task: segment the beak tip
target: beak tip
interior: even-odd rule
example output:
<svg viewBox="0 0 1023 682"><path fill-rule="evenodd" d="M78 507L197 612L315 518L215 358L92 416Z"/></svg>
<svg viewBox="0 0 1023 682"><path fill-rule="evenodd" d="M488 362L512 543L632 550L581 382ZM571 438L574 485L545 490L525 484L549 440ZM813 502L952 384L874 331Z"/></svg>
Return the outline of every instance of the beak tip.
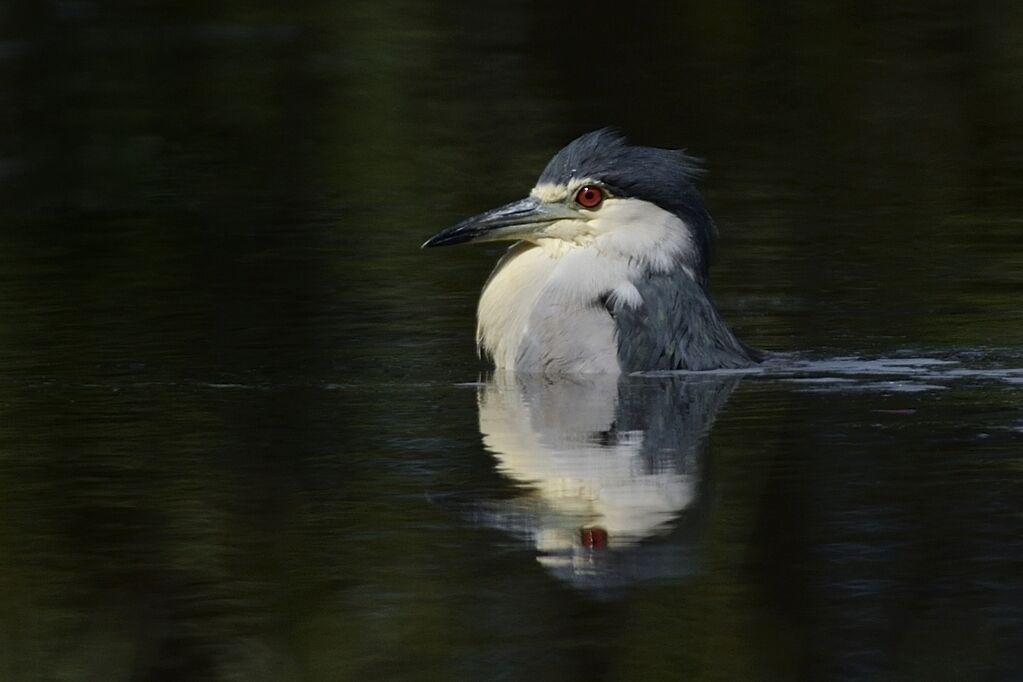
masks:
<svg viewBox="0 0 1023 682"><path fill-rule="evenodd" d="M511 203L467 219L436 234L421 245L423 249L473 242L490 241L516 241L522 238L524 234L536 229L538 225L547 224L562 216L552 214L550 208L529 197Z"/></svg>
<svg viewBox="0 0 1023 682"><path fill-rule="evenodd" d="M473 240L476 235L471 231L460 229L461 226L455 226L439 233L426 240L420 247L422 249L427 249L452 245L461 243Z"/></svg>

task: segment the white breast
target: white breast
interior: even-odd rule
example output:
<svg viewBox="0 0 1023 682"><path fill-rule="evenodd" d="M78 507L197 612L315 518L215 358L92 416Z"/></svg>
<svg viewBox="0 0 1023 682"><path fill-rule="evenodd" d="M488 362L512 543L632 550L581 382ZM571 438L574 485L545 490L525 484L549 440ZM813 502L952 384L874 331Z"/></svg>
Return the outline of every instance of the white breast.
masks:
<svg viewBox="0 0 1023 682"><path fill-rule="evenodd" d="M477 341L482 351L492 357L498 369L554 374L619 372L614 322L600 301L600 297L610 292L613 297L634 305L639 302L639 294L626 277L626 268L600 258L595 249L572 245L560 240L541 240L538 244L518 243L502 258L482 292L478 308Z"/></svg>
<svg viewBox="0 0 1023 682"><path fill-rule="evenodd" d="M677 217L645 201L634 199L607 199L602 209L587 219L558 221L547 228L532 241L515 244L501 259L484 288L478 306L477 342L482 352L492 357L497 368L549 374L619 373L615 324L601 299L606 296L611 305L641 306L643 300L631 280L643 272L666 270L680 257L693 249L687 228Z"/></svg>

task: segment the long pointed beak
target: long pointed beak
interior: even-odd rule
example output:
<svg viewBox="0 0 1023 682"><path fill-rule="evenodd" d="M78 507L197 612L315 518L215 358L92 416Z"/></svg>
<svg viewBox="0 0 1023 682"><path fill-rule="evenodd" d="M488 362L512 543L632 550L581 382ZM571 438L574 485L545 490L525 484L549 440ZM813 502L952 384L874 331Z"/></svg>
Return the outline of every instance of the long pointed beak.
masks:
<svg viewBox="0 0 1023 682"><path fill-rule="evenodd" d="M569 207L562 204L547 204L530 197L497 208L467 219L433 236L422 245L423 248L452 245L472 241L489 241L525 239L538 233L545 227L560 220L578 218L579 214Z"/></svg>

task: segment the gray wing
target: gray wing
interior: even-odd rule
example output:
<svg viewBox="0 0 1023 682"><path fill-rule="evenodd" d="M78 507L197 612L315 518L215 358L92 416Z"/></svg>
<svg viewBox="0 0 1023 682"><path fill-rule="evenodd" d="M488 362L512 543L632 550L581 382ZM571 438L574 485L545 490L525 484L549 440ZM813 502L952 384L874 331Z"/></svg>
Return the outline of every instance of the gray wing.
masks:
<svg viewBox="0 0 1023 682"><path fill-rule="evenodd" d="M619 361L623 371L698 370L746 367L763 359L761 353L738 340L721 318L704 288L682 271L650 273L633 282L644 301L637 309L620 304L607 307L616 323Z"/></svg>

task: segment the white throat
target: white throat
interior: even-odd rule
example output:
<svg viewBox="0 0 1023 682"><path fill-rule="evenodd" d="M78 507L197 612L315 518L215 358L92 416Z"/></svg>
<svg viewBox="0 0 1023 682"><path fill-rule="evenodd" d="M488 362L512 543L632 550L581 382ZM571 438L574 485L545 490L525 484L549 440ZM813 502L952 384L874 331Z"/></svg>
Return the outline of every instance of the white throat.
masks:
<svg viewBox="0 0 1023 682"><path fill-rule="evenodd" d="M517 243L501 259L483 289L478 308L477 342L482 353L490 355L498 369L555 374L588 373L619 373L615 324L604 305L637 307L644 303L633 281L644 272L668 270L690 260L694 246L688 227L677 216L643 200L609 198L599 210L582 213L581 219L556 221L530 240Z"/></svg>

